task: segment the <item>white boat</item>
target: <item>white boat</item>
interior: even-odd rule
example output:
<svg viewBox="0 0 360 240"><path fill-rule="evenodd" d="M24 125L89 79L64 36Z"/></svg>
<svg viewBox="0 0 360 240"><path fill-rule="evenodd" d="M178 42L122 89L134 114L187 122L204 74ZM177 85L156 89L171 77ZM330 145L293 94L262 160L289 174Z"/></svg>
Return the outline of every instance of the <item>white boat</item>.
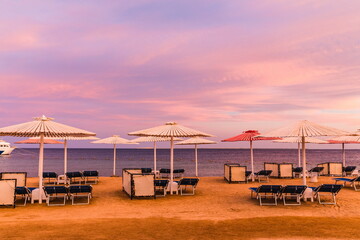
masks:
<svg viewBox="0 0 360 240"><path fill-rule="evenodd" d="M10 155L11 153L15 148L16 147L12 147L9 145L11 144L2 140L0 140L0 155Z"/></svg>

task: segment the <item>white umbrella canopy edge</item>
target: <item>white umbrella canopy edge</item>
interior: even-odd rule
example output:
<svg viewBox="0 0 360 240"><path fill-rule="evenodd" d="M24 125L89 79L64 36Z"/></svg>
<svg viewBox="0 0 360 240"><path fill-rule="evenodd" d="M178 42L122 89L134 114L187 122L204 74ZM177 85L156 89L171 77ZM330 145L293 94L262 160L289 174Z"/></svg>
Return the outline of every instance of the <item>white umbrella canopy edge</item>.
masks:
<svg viewBox="0 0 360 240"><path fill-rule="evenodd" d="M214 136L200 131L185 127L176 123L177 122L168 122L163 125L147 129L145 129L128 133L128 135L133 136L146 136L165 137L169 137L171 138L170 143L170 182L172 183L173 181L173 172L174 166L173 168L174 152L174 138L177 137L197 137L195 136L204 137L212 137ZM172 189L172 185L171 183L170 185L170 194L173 194Z"/></svg>
<svg viewBox="0 0 360 240"><path fill-rule="evenodd" d="M112 144L114 153L113 154L113 176L116 176L116 145L119 144L139 144L124 138L122 138L118 135L114 135L112 136L107 138L101 139L92 142L90 143L99 144Z"/></svg>
<svg viewBox="0 0 360 240"><path fill-rule="evenodd" d="M85 130L54 122L54 118L49 118L44 115L41 117L37 117L32 121L24 123L13 125L6 127L0 128L0 136L30 137L40 137L39 162L38 176L39 178L39 189L41 190L43 185L43 181L42 174L43 170L44 142L44 137L64 137L68 136L77 137L94 136L97 134ZM43 203L42 202L42 196L41 198L42 191L39 191L39 204Z"/></svg>
<svg viewBox="0 0 360 240"><path fill-rule="evenodd" d="M303 184L306 185L306 156L305 137L320 136L336 136L349 135L350 133L345 131L330 127L323 126L306 120L302 120L294 124L277 129L260 135L266 137L301 137L302 150L303 180Z"/></svg>
<svg viewBox="0 0 360 240"><path fill-rule="evenodd" d="M195 149L195 176L198 177L198 162L197 145L202 144L216 144L217 142L205 139L198 137L192 137L194 138L187 139L183 141L174 144L177 145L194 145Z"/></svg>

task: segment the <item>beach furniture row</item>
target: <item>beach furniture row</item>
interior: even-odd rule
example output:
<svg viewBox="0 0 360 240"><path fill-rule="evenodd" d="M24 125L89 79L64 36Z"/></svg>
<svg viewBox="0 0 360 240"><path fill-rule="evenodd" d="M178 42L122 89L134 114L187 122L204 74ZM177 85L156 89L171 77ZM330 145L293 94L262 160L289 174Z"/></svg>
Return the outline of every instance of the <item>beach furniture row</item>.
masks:
<svg viewBox="0 0 360 240"><path fill-rule="evenodd" d="M18 204L18 206L25 206L30 199L32 204L35 201L39 200L39 195L43 199L47 201L48 205L51 205L50 201L52 201L55 197L60 195L64 196L65 192L68 197L65 199L71 199L74 206L75 204L75 198L81 197L86 193L86 189L93 188L89 185L81 185L82 187L70 185L69 187L65 186L44 186L40 194L40 190L37 188L31 188L26 186L27 176L27 172L2 172L0 175L0 188L1 192L0 197L0 205L11 206L15 206L15 202L18 200L23 200L22 204ZM93 181L93 176L95 171L91 171L90 178L86 180L87 174L79 176L86 181ZM47 177L53 177L54 172L44 172L43 174L44 178ZM75 182L69 181L72 185ZM78 173L74 176L78 177ZM22 199L17 199L20 197ZM66 189L66 192L63 190ZM52 192L52 188L54 192Z"/></svg>
<svg viewBox="0 0 360 240"><path fill-rule="evenodd" d="M43 172L44 185L45 184L80 184L84 183L85 184L90 183L97 184L99 180L99 173L96 169L91 171L82 171L66 172L65 175L59 175L55 172Z"/></svg>
<svg viewBox="0 0 360 240"><path fill-rule="evenodd" d="M335 184L323 184L317 187L308 187L305 185L288 185L284 186L280 185L262 185L258 187L252 187L248 189L251 191L251 198L255 198L259 200L259 204L262 206L267 205L278 205L278 199L282 199L284 205L301 205L301 200L303 197L305 201L308 196L305 196L306 193L311 195L310 197L311 199L316 198L320 204L336 204L336 196L339 192L342 189L343 185ZM327 198L330 197L330 200Z"/></svg>
<svg viewBox="0 0 360 240"><path fill-rule="evenodd" d="M136 197L149 197L154 198L167 195L167 192L171 191L176 194L185 195L194 195L197 185L199 181L199 178L182 178L178 180L171 182L167 179L156 179L154 173L149 173L145 172L140 168L133 168L131 169L127 168L123 169L122 176L122 188L125 193L132 199Z"/></svg>
<svg viewBox="0 0 360 240"><path fill-rule="evenodd" d="M259 171L254 173L254 177L256 181L263 182L269 182L269 177L280 178L293 178L302 176L303 168L301 167L296 167L294 168L292 163L269 163L265 162L264 165L264 170ZM343 167L341 163L335 163L330 162L326 163L323 163L307 171L307 177L312 177L312 182L317 182L317 176L350 176L356 174L356 166L351 166ZM228 163L224 165L224 178L227 182L232 183L247 183L251 178L252 172L247 170L247 166L243 166L237 163Z"/></svg>

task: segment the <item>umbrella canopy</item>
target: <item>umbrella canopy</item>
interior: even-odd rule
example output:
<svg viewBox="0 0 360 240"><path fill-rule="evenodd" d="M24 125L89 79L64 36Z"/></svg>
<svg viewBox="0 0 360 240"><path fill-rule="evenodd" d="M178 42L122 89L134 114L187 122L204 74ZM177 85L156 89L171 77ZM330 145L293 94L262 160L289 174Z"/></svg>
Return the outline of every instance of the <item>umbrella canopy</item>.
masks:
<svg viewBox="0 0 360 240"><path fill-rule="evenodd" d="M185 127L174 122L168 122L164 125L160 126L142 130L129 133L129 135L136 136L143 136L166 137L170 137L170 181L173 182L173 160L174 138L177 137L197 137L195 136L204 137L212 137L212 135L196 130ZM172 189L170 189L171 194L172 194ZM170 188L171 188L172 184L170 184Z"/></svg>
<svg viewBox="0 0 360 240"><path fill-rule="evenodd" d="M302 120L292 125L281 128L267 133L261 136L268 137L301 137L302 141L301 140L302 145L303 175L303 184L306 185L306 158L305 137L320 136L338 136L350 134L348 132L333 128L320 125L306 120Z"/></svg>
<svg viewBox="0 0 360 240"><path fill-rule="evenodd" d="M246 130L248 131L244 131L242 134L226 139L222 140L222 142L226 142L245 141L249 141L250 143L250 150L251 170L251 176L253 182L254 180L254 174L253 147L252 143L253 141L264 140L270 140L279 139L276 137L259 137L260 133L256 130Z"/></svg>
<svg viewBox="0 0 360 240"><path fill-rule="evenodd" d="M301 154L300 145L302 141L301 137L286 137L288 138L283 138L278 140L274 140L273 142L286 143L298 143L298 166L301 167ZM327 143L329 142L320 139L309 137L305 137L305 142L308 143L315 143L319 144L323 143Z"/></svg>
<svg viewBox="0 0 360 240"><path fill-rule="evenodd" d="M122 138L118 135L114 135L111 137L106 138L91 142L91 143L100 144L112 144L114 147L113 167L113 176L116 176L116 145L119 144L137 144L139 143L132 142L129 140Z"/></svg>
<svg viewBox="0 0 360 240"><path fill-rule="evenodd" d="M141 137L134 139L131 140L131 142L139 143L144 142L153 142L154 158L154 172L158 171L157 170L157 164L156 166L157 160L157 153L156 142L170 141L172 139L168 137L158 137L148 136L146 137ZM176 141L180 141L183 139L179 138L175 138L172 140Z"/></svg>
<svg viewBox="0 0 360 240"><path fill-rule="evenodd" d="M194 137L189 139L176 143L176 145L195 145L195 174L197 178L198 176L198 164L197 149L197 145L202 144L216 144L217 142L205 139L198 137Z"/></svg>
<svg viewBox="0 0 360 240"><path fill-rule="evenodd" d="M29 138L27 139L15 142L13 143L18 144L40 144L40 138ZM63 142L52 139L44 139L44 144L63 144Z"/></svg>
<svg viewBox="0 0 360 240"><path fill-rule="evenodd" d="M34 121L24 123L10 126L2 128L0 128L0 136L30 137L40 137L39 163L39 167L38 171L39 179L39 189L42 189L43 183L42 173L43 171L43 157L44 141L44 137L65 137L69 136L76 137L95 136L97 134L87 131L58 123L53 121L53 118L48 118L43 115L42 117L34 118ZM39 190L39 203L42 204L41 192Z"/></svg>

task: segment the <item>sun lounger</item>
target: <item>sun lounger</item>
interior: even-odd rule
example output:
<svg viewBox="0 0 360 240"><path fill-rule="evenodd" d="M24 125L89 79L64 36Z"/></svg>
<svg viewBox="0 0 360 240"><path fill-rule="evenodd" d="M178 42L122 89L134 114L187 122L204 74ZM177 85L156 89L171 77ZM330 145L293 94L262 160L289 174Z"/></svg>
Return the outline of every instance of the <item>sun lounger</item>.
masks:
<svg viewBox="0 0 360 240"><path fill-rule="evenodd" d="M309 173L316 173L320 174L324 169L324 167L315 167L311 169L310 168Z"/></svg>
<svg viewBox="0 0 360 240"><path fill-rule="evenodd" d="M44 186L44 190L46 198L46 202L48 206L56 206L65 205L66 201L66 200L68 197L68 188L64 186ZM63 198L63 202L57 203L51 203L51 201L56 199L59 198Z"/></svg>
<svg viewBox="0 0 360 240"><path fill-rule="evenodd" d="M314 192L314 196L316 199L317 197L320 204L336 204L336 196L339 192L343 186L344 185L328 184L324 184L312 189ZM321 196L330 196L332 200L328 201L321 201Z"/></svg>
<svg viewBox="0 0 360 240"><path fill-rule="evenodd" d="M277 199L279 198L282 187L281 185L262 185L256 188L254 186L253 188L249 188L251 191L251 198L256 198L259 199L259 202L261 206L266 205L277 205ZM263 199L267 199L268 198L274 199L274 202L266 203L263 202ZM254 196L255 193L255 197Z"/></svg>
<svg viewBox="0 0 360 240"><path fill-rule="evenodd" d="M301 203L300 201L307 187L308 186L302 185L288 185L281 188L281 198L283 199L284 205L301 205ZM295 199L296 201L296 203L290 203L286 202L287 199L292 200L290 199Z"/></svg>
<svg viewBox="0 0 360 240"><path fill-rule="evenodd" d="M343 176L351 176L354 171L356 168L356 166L347 166L343 168Z"/></svg>
<svg viewBox="0 0 360 240"><path fill-rule="evenodd" d="M19 206L26 206L27 201L31 201L31 190L25 186L21 186L23 187L16 187L15 191L16 199L17 201L17 196L21 196L24 202L22 205L16 205Z"/></svg>
<svg viewBox="0 0 360 240"><path fill-rule="evenodd" d="M295 167L297 168L293 168L293 174L295 178L300 178L302 173L303 169L302 167Z"/></svg>
<svg viewBox="0 0 360 240"><path fill-rule="evenodd" d="M82 181L84 181L84 178L82 173L78 171L79 172L68 172L67 171L66 176L69 181L69 184L81 184Z"/></svg>
<svg viewBox="0 0 360 240"><path fill-rule="evenodd" d="M15 195L16 183L16 179L0 179L0 206L8 206L16 208L15 207L15 201L16 197Z"/></svg>
<svg viewBox="0 0 360 240"><path fill-rule="evenodd" d="M169 181L170 180L154 180L155 192L159 192L162 194L160 195L157 194L156 196L166 196L166 191L168 187Z"/></svg>
<svg viewBox="0 0 360 240"><path fill-rule="evenodd" d="M180 194L183 195L194 195L195 193L196 188L198 183L200 179L198 178L183 178L179 181L178 182L178 189L180 190ZM186 189L187 187L191 187L192 188L192 192L190 193L186 193Z"/></svg>
<svg viewBox="0 0 360 240"><path fill-rule="evenodd" d="M335 179L335 184L337 184L339 182L344 182L343 185L344 186L347 184L345 183L350 183L350 186L354 187L355 191L360 191L360 177L356 177L351 179L347 178L333 178L334 181Z"/></svg>
<svg viewBox="0 0 360 240"><path fill-rule="evenodd" d="M273 170L262 170L254 174L255 176L255 181L256 179L260 182L269 182L269 176L271 175L272 171ZM262 181L261 180L262 178L266 180Z"/></svg>
<svg viewBox="0 0 360 240"><path fill-rule="evenodd" d="M169 178L170 176L170 169L162 168L159 170L160 178Z"/></svg>
<svg viewBox="0 0 360 240"><path fill-rule="evenodd" d="M85 184L89 183L90 182L96 184L98 183L99 179L99 172L95 170L96 171L83 171L82 173L84 180Z"/></svg>
<svg viewBox="0 0 360 240"><path fill-rule="evenodd" d="M89 204L92 197L92 186L90 185L79 185L77 186L70 186L69 189L69 194L72 201L72 205L80 205ZM87 198L87 202L85 202L75 203L75 198L85 198L83 197Z"/></svg>
<svg viewBox="0 0 360 240"><path fill-rule="evenodd" d="M57 184L58 176L58 174L54 172L43 172L43 177L44 181L43 184Z"/></svg>
<svg viewBox="0 0 360 240"><path fill-rule="evenodd" d="M152 173L152 169L150 168L141 168L142 174L148 173Z"/></svg>

